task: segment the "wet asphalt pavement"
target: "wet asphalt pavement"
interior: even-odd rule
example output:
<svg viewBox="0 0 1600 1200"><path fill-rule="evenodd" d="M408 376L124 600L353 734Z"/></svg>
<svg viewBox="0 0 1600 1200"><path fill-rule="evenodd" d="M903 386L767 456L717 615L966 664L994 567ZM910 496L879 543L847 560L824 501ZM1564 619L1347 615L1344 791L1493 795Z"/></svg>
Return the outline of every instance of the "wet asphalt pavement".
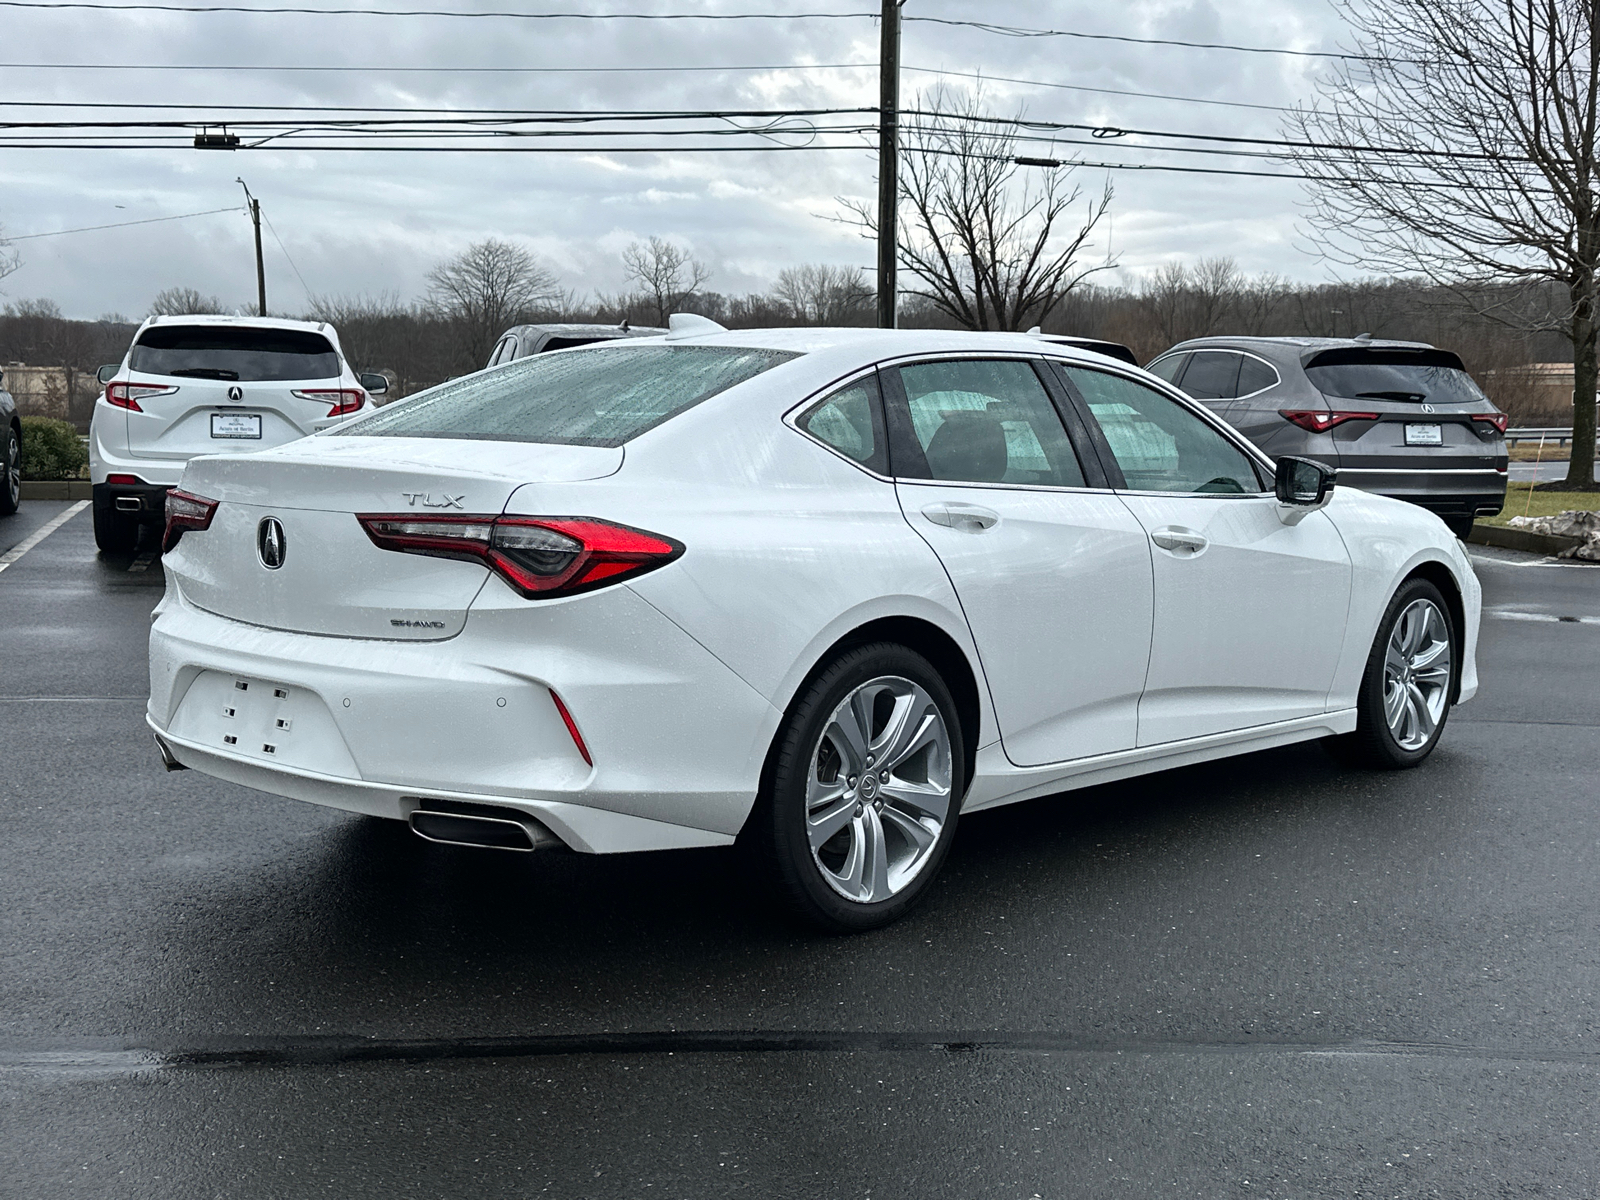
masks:
<svg viewBox="0 0 1600 1200"><path fill-rule="evenodd" d="M142 719L147 618L163 583L157 559L98 560L83 511L0 576L0 1196L839 1197L1591 1196L1600 1194L1600 773L1600 569L1474 548L1486 594L1479 698L1454 713L1440 748L1422 770L1384 775L1343 771L1313 743L1034 802L969 818L930 902L897 927L852 939L804 936L772 917L724 850L617 857L495 854L428 845L398 827L162 769ZM0 524L0 555L68 506L32 502Z"/></svg>

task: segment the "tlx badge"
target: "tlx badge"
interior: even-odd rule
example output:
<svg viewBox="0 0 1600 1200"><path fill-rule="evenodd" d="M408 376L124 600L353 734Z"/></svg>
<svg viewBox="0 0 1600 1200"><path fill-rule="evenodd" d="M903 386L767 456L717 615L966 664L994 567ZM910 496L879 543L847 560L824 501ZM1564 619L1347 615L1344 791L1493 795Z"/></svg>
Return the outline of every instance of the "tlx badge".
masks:
<svg viewBox="0 0 1600 1200"><path fill-rule="evenodd" d="M407 501L408 505L414 507L421 506L427 508L446 508L463 509L465 496L442 493L436 497L431 493L406 492L401 494Z"/></svg>

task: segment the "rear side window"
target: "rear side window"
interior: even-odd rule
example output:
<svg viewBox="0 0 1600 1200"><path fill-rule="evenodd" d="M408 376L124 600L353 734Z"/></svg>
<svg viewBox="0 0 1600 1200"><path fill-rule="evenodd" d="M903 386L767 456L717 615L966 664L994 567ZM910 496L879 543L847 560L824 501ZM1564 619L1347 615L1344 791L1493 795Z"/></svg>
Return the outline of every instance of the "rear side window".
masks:
<svg viewBox="0 0 1600 1200"><path fill-rule="evenodd" d="M1238 383L1242 356L1232 351L1197 351L1192 357L1179 385L1192 398L1204 400L1234 398L1238 393Z"/></svg>
<svg viewBox="0 0 1600 1200"><path fill-rule="evenodd" d="M1062 422L1030 363L1016 360L948 360L903 367L897 372L905 393L910 425L927 466L925 477L942 481L1084 487L1084 478ZM913 475L896 463L897 474Z"/></svg>
<svg viewBox="0 0 1600 1200"><path fill-rule="evenodd" d="M1176 354L1159 359L1149 365L1146 369L1153 374L1167 382L1175 384L1188 358L1187 354Z"/></svg>
<svg viewBox="0 0 1600 1200"><path fill-rule="evenodd" d="M1262 360L1246 355L1242 357L1237 393L1242 398L1275 386L1280 380L1278 373L1271 365Z"/></svg>
<svg viewBox="0 0 1600 1200"><path fill-rule="evenodd" d="M1327 396L1349 399L1366 398L1418 403L1473 404L1487 399L1463 368L1459 357L1446 351L1407 351L1350 349L1324 351L1306 363L1306 374L1314 386Z"/></svg>
<svg viewBox="0 0 1600 1200"><path fill-rule="evenodd" d="M309 331L222 325L161 325L147 329L130 350L130 369L139 373L247 382L327 380L341 375L339 357L326 337Z"/></svg>
<svg viewBox="0 0 1600 1200"><path fill-rule="evenodd" d="M845 386L799 419L798 424L810 434L847 457L882 474L887 465L882 443L881 420L879 416L879 391L875 374Z"/></svg>
<svg viewBox="0 0 1600 1200"><path fill-rule="evenodd" d="M617 447L691 407L798 355L782 351L720 347L647 345L600 348L586 354L533 355L493 371L446 383L343 429L336 434L526 442Z"/></svg>

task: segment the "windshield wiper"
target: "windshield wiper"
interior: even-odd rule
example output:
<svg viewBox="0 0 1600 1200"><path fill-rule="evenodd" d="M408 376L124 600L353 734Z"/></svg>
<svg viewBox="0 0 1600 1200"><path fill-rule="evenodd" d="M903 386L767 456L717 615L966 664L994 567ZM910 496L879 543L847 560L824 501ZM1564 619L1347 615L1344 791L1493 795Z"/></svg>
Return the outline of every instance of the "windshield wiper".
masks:
<svg viewBox="0 0 1600 1200"><path fill-rule="evenodd" d="M201 378L230 381L236 381L239 377L238 372L219 368L196 367L176 369L166 373L172 376Z"/></svg>
<svg viewBox="0 0 1600 1200"><path fill-rule="evenodd" d="M1426 393L1409 392L1393 390L1386 391L1373 391L1359 392L1355 394L1355 398L1375 398L1406 402L1420 402L1426 399Z"/></svg>

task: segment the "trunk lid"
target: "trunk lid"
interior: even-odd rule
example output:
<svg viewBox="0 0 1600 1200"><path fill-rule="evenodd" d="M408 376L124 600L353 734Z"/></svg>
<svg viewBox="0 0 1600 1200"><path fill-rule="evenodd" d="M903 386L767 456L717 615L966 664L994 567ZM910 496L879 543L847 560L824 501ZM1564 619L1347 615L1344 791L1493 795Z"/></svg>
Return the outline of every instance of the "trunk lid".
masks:
<svg viewBox="0 0 1600 1200"><path fill-rule="evenodd" d="M127 411L129 453L138 458L185 459L200 454L253 452L297 440L313 431L314 423L327 417L331 406L327 399L309 399L293 395L296 390L339 388L339 379L271 382L245 382L132 373L126 376L132 384L174 388L170 393L139 396L140 412Z"/></svg>
<svg viewBox="0 0 1600 1200"><path fill-rule="evenodd" d="M622 449L537 444L338 436L318 437L257 455L198 458L186 467L181 489L219 502L209 530L186 533L163 564L185 598L199 607L232 619L272 628L323 635L394 640L439 640L462 632L471 603L489 575L481 564L384 550L372 543L355 514L499 514L516 488L529 482L550 485L609 476L622 465ZM259 547L264 522L275 520L282 550L281 566L267 568Z"/></svg>

